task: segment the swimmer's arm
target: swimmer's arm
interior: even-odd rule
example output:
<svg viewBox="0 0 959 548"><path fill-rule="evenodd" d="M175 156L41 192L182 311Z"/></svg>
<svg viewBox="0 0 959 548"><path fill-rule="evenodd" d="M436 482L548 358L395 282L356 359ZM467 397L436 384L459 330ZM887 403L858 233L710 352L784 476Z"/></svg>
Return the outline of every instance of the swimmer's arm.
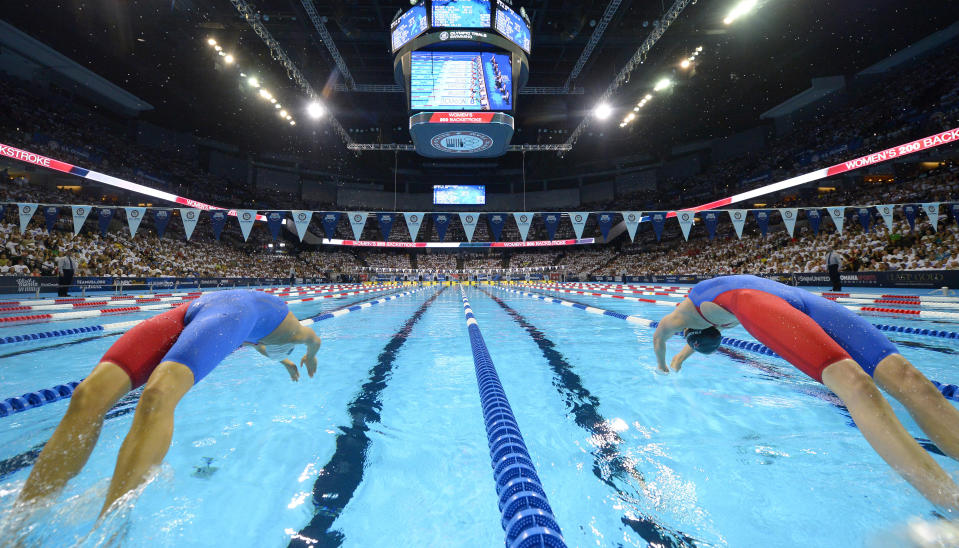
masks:
<svg viewBox="0 0 959 548"><path fill-rule="evenodd" d="M285 367L293 382L297 382L299 377L298 369L295 363L288 359L283 359L280 363Z"/></svg>
<svg viewBox="0 0 959 548"><path fill-rule="evenodd" d="M321 346L321 337L314 331L306 326L301 326L300 337L302 341L307 347L307 353L301 359L300 364L305 365L309 376L312 378L316 372L317 366L316 354Z"/></svg>
<svg viewBox="0 0 959 548"><path fill-rule="evenodd" d="M671 362L670 367L674 372L679 372L682 366L683 362L691 356L695 352L687 343L682 350L674 356Z"/></svg>
<svg viewBox="0 0 959 548"><path fill-rule="evenodd" d="M245 342L240 346L248 346L253 348L264 356L269 358L270 357L267 353L264 344L257 344Z"/></svg>
<svg viewBox="0 0 959 548"><path fill-rule="evenodd" d="M653 339L654 350L659 370L665 373L669 372L666 363L666 340L675 333L682 330L685 326L681 315L675 310L662 319L654 332Z"/></svg>

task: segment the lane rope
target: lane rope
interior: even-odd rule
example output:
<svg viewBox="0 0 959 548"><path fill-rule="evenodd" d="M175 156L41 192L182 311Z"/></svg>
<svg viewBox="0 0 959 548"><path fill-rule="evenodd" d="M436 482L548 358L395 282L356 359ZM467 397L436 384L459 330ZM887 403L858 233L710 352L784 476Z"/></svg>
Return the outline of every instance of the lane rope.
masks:
<svg viewBox="0 0 959 548"><path fill-rule="evenodd" d="M501 524L505 532L505 546L509 548L545 547L565 548L566 545L529 452L495 368L465 292L461 289L464 312L481 402L501 514Z"/></svg>
<svg viewBox="0 0 959 548"><path fill-rule="evenodd" d="M893 331L899 333L905 333L930 337L938 337L944 339L959 339L959 332L935 329L908 327L897 325L889 325L874 323L873 327L882 331ZM664 306L674 307L680 303L672 301L658 301L636 297L626 297L618 295L609 295L584 291L574 291L567 289L554 289L547 286L531 286L529 288L556 293L573 293L580 295L610 299L618 299L626 301L634 301ZM846 306L851 310L864 309L868 307L856 307ZM875 309L869 308L868 312L887 309ZM919 310L913 311L907 310L906 312L913 312L918 314ZM949 315L959 317L958 313ZM950 314L946 311L941 314Z"/></svg>
<svg viewBox="0 0 959 548"><path fill-rule="evenodd" d="M572 302L535 293L516 290L498 286L491 286L503 291L531 297L547 302L561 305L582 310L593 314L609 316L649 328L656 328L660 322L633 315L629 315ZM727 337L723 337L721 342L725 345L782 359L771 349L759 342L753 342ZM931 380L938 390L948 399L959 402L959 386ZM882 329L888 331L893 329Z"/></svg>
<svg viewBox="0 0 959 548"><path fill-rule="evenodd" d="M178 306L194 300L199 297L190 297L176 302L153 305L123 307L84 311L22 316L13 316L0 318L0 323L39 321L49 322L56 321L82 319L107 315L119 315L136 312L164 310ZM287 304L297 304L310 301L341 296L350 296L369 293L387 291L391 287L373 289L331 293L323 291L315 292L280 293L274 295L278 297L308 295L317 295L314 297L299 299L286 299ZM7 343L10 337L0 338L0 344ZM15 339L13 342L22 342Z"/></svg>
<svg viewBox="0 0 959 548"><path fill-rule="evenodd" d="M70 398L75 388L83 379L56 386L49 389L42 389L32 392L28 392L20 396L0 400L0 419L5 417L61 400ZM410 291L382 297L372 301L347 307L331 312L324 313L300 321L301 325L308 326L326 320L341 316L419 292L427 288L418 288ZM63 386L70 389L64 391Z"/></svg>

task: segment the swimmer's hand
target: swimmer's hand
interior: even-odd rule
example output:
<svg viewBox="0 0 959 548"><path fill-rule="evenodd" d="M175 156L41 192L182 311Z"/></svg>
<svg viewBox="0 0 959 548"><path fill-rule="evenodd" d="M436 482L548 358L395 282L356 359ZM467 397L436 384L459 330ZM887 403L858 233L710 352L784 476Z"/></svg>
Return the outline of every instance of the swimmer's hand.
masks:
<svg viewBox="0 0 959 548"><path fill-rule="evenodd" d="M300 362L301 366L305 365L309 377L313 377L317 369L317 360L314 354L307 354L302 357Z"/></svg>
<svg viewBox="0 0 959 548"><path fill-rule="evenodd" d="M297 382L299 377L298 367L291 361L287 359L283 359L280 363L285 367L293 382Z"/></svg>
<svg viewBox="0 0 959 548"><path fill-rule="evenodd" d="M673 357L671 361L670 368L675 372L679 372L685 360L689 358L695 351L687 344L686 344L682 350Z"/></svg>

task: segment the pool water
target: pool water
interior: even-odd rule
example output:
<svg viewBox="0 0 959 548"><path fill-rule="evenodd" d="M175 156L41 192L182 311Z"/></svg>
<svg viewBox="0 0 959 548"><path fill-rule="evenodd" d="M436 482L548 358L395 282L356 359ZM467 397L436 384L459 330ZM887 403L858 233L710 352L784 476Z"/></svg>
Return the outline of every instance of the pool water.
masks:
<svg viewBox="0 0 959 548"><path fill-rule="evenodd" d="M433 288L313 325L323 338L318 376L291 382L283 367L248 349L237 351L187 394L177 409L173 442L162 469L125 513L88 538L131 418L132 400L105 422L101 439L84 471L68 484L57 507L44 517L31 538L40 545L97 545L109 536L123 546L502 546L503 535L460 288ZM679 374L656 374L651 329L485 286L464 288L568 546L857 546L913 517L932 518L935 508L886 465L861 436L840 402L829 391L777 358L734 349L688 360ZM0 399L82 378L118 335L93 337L53 340L0 346ZM47 440L68 406L58 402L0 419L0 511L8 511L29 471L30 452ZM896 333L889 335L927 377L955 385L957 341ZM559 293L555 297L657 320L669 310L661 306ZM291 305L292 312L302 318L380 296L374 294ZM956 324L876 316L873 323L922 326L959 331ZM925 437L900 404L892 402L898 416L917 439ZM953 476L959 463L940 455L933 457ZM102 323L101 319L57 323L56 329ZM739 339L754 340L738 327L723 334ZM50 328L43 324L13 328L26 333ZM667 344L670 356L683 346L678 337Z"/></svg>

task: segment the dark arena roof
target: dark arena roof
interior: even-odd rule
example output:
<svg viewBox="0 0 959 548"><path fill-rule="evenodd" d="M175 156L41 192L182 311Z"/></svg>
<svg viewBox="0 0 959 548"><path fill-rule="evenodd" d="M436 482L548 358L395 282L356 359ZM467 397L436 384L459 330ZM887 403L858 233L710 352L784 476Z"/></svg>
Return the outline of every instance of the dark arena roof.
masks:
<svg viewBox="0 0 959 548"><path fill-rule="evenodd" d="M671 156L674 147L728 135L760 125L760 114L810 87L811 78L854 74L949 25L959 17L956 3L939 3L934 11L919 2L871 1L762 1L755 13L730 26L722 21L734 2L702 1L689 4L611 98L614 114L606 122L591 121L565 157L539 152L525 155L529 181L614 171L626 165L652 165ZM254 73L294 110L301 113L308 99L230 1L111 2L69 0L52 9L48 3L28 1L3 14L7 22L154 107L137 117L161 126L234 145L247 154L280 153L336 174L392 185L394 158L389 152L349 153L326 118L314 123L301 114L291 128L243 91L237 72ZM394 87L389 24L410 2L266 0L246 3L316 92L350 138L358 143L409 144L408 116L403 93L375 91ZM533 41L528 88L545 93L519 95L513 144L564 144L597 104L597 100L670 7L668 0L581 2L569 0L513 2L530 16ZM398 157L400 183L425 192L434 183L475 183L489 185L491 191L507 190L521 169L521 153L481 162L439 162L405 152ZM617 126L638 100L663 76L674 79L672 88L660 95L624 129ZM206 42L211 36L237 59L233 66L224 65ZM326 43L304 6L312 6L328 33ZM700 46L704 49L687 70L679 64ZM350 78L339 68L328 45L334 45ZM608 26L599 37L596 33L608 14ZM585 61L574 79L570 76L581 59ZM583 50L597 38L589 56ZM563 188L563 181L556 181L548 188Z"/></svg>

